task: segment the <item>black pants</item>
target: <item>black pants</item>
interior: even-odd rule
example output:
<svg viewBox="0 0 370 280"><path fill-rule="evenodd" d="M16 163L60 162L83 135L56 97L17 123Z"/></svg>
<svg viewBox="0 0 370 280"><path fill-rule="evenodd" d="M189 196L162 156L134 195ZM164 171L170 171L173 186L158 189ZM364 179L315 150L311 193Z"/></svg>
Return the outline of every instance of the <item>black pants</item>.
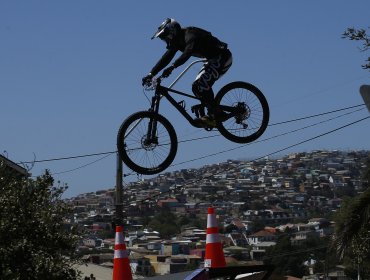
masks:
<svg viewBox="0 0 370 280"><path fill-rule="evenodd" d="M224 74L228 71L232 64L232 56L231 52L227 49L225 49L217 56L208 60L203 66L195 80L192 85L192 90L195 95L201 99L202 104L208 108L213 107L214 95L212 88L213 84Z"/></svg>

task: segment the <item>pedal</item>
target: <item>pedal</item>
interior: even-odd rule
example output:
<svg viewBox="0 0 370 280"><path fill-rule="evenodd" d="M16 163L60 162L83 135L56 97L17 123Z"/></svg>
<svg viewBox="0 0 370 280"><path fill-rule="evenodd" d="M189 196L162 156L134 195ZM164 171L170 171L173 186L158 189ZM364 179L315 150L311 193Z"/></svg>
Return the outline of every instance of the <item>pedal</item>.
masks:
<svg viewBox="0 0 370 280"><path fill-rule="evenodd" d="M198 104L191 107L192 114L193 113L195 114L197 118L203 117L205 114L205 109L204 105L200 104Z"/></svg>

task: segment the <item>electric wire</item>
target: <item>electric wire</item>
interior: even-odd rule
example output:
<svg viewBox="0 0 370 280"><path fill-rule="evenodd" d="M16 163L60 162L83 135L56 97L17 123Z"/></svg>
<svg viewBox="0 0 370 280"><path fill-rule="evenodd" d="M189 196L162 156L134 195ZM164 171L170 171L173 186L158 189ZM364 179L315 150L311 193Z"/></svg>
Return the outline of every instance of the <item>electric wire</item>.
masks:
<svg viewBox="0 0 370 280"><path fill-rule="evenodd" d="M82 158L86 157L97 156L116 153L118 151L116 150L114 151L102 152L98 153L94 153L72 156L64 157L60 157L47 159L28 161L23 161L16 163L19 164L26 164L39 163L55 161L66 160ZM358 104L360 105L356 105L339 109L333 110L331 111L308 116L294 119L277 123L271 124L269 124L269 126L273 126L288 123L311 118L320 116L337 112L350 109L361 106L365 106L365 104ZM217 134L213 134L215 135L210 135L202 137L193 138L179 141L178 143L182 143L194 141L199 140L208 139L214 137L218 137L221 135Z"/></svg>
<svg viewBox="0 0 370 280"><path fill-rule="evenodd" d="M316 117L333 113L354 108L362 106L365 106L365 104L358 104L360 105L356 105L344 108L331 111L317 114L300 118L295 119L281 122L270 124L269 125L269 126L273 126L288 123L303 120L311 118Z"/></svg>
<svg viewBox="0 0 370 280"><path fill-rule="evenodd" d="M268 141L283 136L299 131L303 130L331 121L340 117L346 116L362 110L364 109L362 108L351 112L347 113L322 121L300 128L283 133L260 140L256 140L256 141L239 146L221 151L193 159L185 161L171 165L172 167L196 161L202 159L215 156L221 154L240 149L252 144L255 144Z"/></svg>
<svg viewBox="0 0 370 280"><path fill-rule="evenodd" d="M94 156L104 155L116 153L118 151L112 151L108 152L94 153L89 154L79 155L75 156L63 157L47 159L30 161L23 161L16 164L25 164L38 163L54 161L66 160L82 158Z"/></svg>
<svg viewBox="0 0 370 280"><path fill-rule="evenodd" d="M256 158L252 161L257 161L264 158L280 153L283 151L287 150L300 145L304 143L309 142L322 137L330 134L353 125L370 118L370 116L369 116L357 120L347 124L328 131L307 139L299 142L280 149L264 155ZM140 203L144 203L145 201L152 200L157 197L167 193L169 193L179 188L183 188L190 184L190 183L186 184L185 184L177 186L173 189L150 196L141 200ZM191 182L191 184L197 183L202 181L202 180L211 178L212 176L221 174L222 173L226 170L222 170L213 174Z"/></svg>
<svg viewBox="0 0 370 280"><path fill-rule="evenodd" d="M364 110L364 108L360 108L350 112L345 113L340 115L314 124L308 125L304 127L293 130L273 136L265 139L253 141L253 142L232 148L217 152L202 156L178 163L172 164L170 167L178 166L187 163L193 162L210 157L211 157L225 153L239 149L246 147L246 146L259 143L264 142L280 137L299 131L328 122L335 119L352 114L359 111ZM125 173L123 177L127 177L135 174L135 172L131 172L133 173ZM354 106L351 108L357 107L359 106ZM336 109L335 112L337 111ZM189 141L191 140L186 140Z"/></svg>
<svg viewBox="0 0 370 280"><path fill-rule="evenodd" d="M58 175L73 172L86 167L96 163L112 155L110 154L108 154L98 159L88 163L75 168L63 171L57 172L51 172L50 175ZM40 175L36 176L31 176L32 178L36 178L40 176Z"/></svg>
<svg viewBox="0 0 370 280"><path fill-rule="evenodd" d="M108 157L112 155L111 153L109 154L108 154L96 160L91 162L75 168L69 170L61 171L62 172L51 173L51 175L57 175L61 174L68 173L84 168L93 164L102 160L103 160Z"/></svg>
<svg viewBox="0 0 370 280"><path fill-rule="evenodd" d="M366 105L364 104L358 104L360 105L356 105L339 109L334 110L327 112L317 114L304 117L298 118L291 120L281 122L269 125L267 126L272 126L289 123L303 120L321 116L338 112L345 110L346 110L359 107L363 107ZM178 141L179 145L181 143L190 142L198 140L211 139L209 138L219 137L222 135L218 134L214 134L212 135L211 135L184 140ZM162 144L157 146L163 146L170 145L170 143L166 143ZM139 148L131 148L130 150L132 151L141 149ZM258 141L254 141L254 143L258 143Z"/></svg>
<svg viewBox="0 0 370 280"><path fill-rule="evenodd" d="M356 105L339 109L331 111L308 116L295 119L282 122L274 124L271 125L274 125L283 124L311 118L333 113L358 107L362 106L362 107L366 104L358 104L360 105ZM178 141L179 145L181 143L192 142L192 141L208 139L222 136L219 134L214 134L212 135L204 136L200 137L192 138L184 140ZM161 146L169 145L171 143L165 143L165 144L158 145ZM133 150L139 149L141 148L137 148L135 149L130 149Z"/></svg>

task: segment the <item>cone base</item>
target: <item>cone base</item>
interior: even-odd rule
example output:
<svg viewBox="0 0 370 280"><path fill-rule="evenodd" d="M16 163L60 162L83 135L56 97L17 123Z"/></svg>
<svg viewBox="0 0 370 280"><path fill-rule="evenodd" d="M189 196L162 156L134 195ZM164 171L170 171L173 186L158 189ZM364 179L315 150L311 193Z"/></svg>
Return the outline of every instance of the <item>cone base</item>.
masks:
<svg viewBox="0 0 370 280"><path fill-rule="evenodd" d="M222 245L221 243L209 243L211 244L206 244L205 261L205 267L217 268L218 267L225 267L226 263L223 250Z"/></svg>
<svg viewBox="0 0 370 280"><path fill-rule="evenodd" d="M113 274L113 280L133 280L130 266L129 261L128 259L114 259Z"/></svg>

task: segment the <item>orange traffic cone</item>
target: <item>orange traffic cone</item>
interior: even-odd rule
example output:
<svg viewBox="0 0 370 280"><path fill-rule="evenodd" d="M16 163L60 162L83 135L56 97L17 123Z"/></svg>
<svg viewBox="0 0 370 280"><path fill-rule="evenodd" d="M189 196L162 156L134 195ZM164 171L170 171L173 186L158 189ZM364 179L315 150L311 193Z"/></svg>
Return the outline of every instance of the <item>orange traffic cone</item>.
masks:
<svg viewBox="0 0 370 280"><path fill-rule="evenodd" d="M223 249L220 238L215 214L213 206L208 208L207 225L206 245L205 256L204 267L209 267L213 268L220 267L225 267L226 265Z"/></svg>
<svg viewBox="0 0 370 280"><path fill-rule="evenodd" d="M128 257L128 251L126 250L126 246L124 242L122 226L116 226L115 247L114 257L113 276L113 280L133 280L132 275Z"/></svg>

